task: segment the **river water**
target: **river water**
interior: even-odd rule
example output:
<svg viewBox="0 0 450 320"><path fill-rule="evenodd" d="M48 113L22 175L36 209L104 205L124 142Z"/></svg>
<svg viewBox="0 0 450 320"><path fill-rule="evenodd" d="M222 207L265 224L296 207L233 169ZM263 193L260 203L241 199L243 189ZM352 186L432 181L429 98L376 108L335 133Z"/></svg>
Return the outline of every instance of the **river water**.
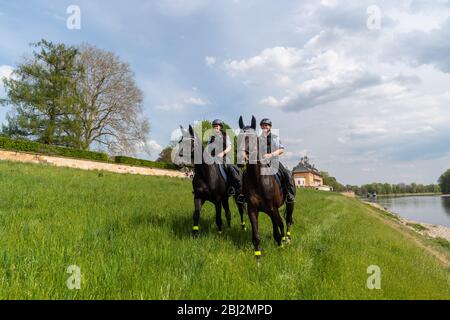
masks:
<svg viewBox="0 0 450 320"><path fill-rule="evenodd" d="M390 211L397 214L402 217L419 222L442 225L450 227L450 196L410 196L406 197L378 197L377 202Z"/></svg>

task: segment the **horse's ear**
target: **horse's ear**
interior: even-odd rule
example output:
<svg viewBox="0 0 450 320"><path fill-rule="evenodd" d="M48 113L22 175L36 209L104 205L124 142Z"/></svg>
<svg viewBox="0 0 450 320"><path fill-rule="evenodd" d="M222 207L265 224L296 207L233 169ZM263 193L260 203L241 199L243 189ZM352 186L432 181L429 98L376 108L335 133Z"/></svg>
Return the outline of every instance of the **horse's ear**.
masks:
<svg viewBox="0 0 450 320"><path fill-rule="evenodd" d="M256 129L256 119L253 115L252 117L251 124L251 129L252 127L255 131Z"/></svg>
<svg viewBox="0 0 450 320"><path fill-rule="evenodd" d="M180 125L180 129L182 134L182 136L188 136L188 132L186 131L182 125Z"/></svg>
<svg viewBox="0 0 450 320"><path fill-rule="evenodd" d="M244 124L242 116L240 116L239 121L239 125L240 129L243 129L244 128Z"/></svg>
<svg viewBox="0 0 450 320"><path fill-rule="evenodd" d="M192 138L193 136L194 138L194 131L191 125L189 125L189 132Z"/></svg>

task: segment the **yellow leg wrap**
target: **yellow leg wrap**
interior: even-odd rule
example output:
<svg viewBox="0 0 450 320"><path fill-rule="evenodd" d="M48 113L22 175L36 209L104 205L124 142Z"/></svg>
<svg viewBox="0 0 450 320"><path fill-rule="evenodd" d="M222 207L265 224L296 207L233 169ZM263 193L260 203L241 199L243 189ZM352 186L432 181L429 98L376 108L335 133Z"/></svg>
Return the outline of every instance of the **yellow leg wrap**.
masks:
<svg viewBox="0 0 450 320"><path fill-rule="evenodd" d="M287 232L287 236L291 236L291 232Z"/></svg>
<svg viewBox="0 0 450 320"><path fill-rule="evenodd" d="M255 256L261 256L261 251L255 251Z"/></svg>
<svg viewBox="0 0 450 320"><path fill-rule="evenodd" d="M286 241L286 237L282 237L282 241Z"/></svg>
<svg viewBox="0 0 450 320"><path fill-rule="evenodd" d="M199 226L193 226L193 231L198 231L199 230Z"/></svg>

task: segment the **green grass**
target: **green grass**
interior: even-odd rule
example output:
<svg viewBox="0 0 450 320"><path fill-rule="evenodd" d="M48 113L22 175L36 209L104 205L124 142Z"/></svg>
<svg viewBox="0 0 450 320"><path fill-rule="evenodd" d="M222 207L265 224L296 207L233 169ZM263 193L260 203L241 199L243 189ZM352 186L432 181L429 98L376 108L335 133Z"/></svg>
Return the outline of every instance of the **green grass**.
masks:
<svg viewBox="0 0 450 320"><path fill-rule="evenodd" d="M428 230L427 228L420 224L414 223L408 223L405 225L407 225L413 228L418 231L421 231Z"/></svg>
<svg viewBox="0 0 450 320"><path fill-rule="evenodd" d="M450 242L447 240L443 238L439 237L438 237L434 239L434 242L438 244L442 247L448 250L450 254Z"/></svg>
<svg viewBox="0 0 450 320"><path fill-rule="evenodd" d="M212 204L206 205L201 217L201 237L195 240L190 237L193 203L192 188L189 181L180 179L93 172L36 165L0 162L0 299L294 299L448 299L450 293L448 280L450 273L433 257L397 231L384 224L368 206L337 194L300 189L294 217L293 242L282 249L277 247L272 237L270 219L265 215L260 215L260 228L262 237L263 257L259 265L255 263L250 231L241 231L236 207L232 204L233 226L219 236L216 231ZM70 290L66 288L67 268L70 264L81 267L82 281L80 290ZM381 269L381 290L367 290L367 267L377 264Z"/></svg>

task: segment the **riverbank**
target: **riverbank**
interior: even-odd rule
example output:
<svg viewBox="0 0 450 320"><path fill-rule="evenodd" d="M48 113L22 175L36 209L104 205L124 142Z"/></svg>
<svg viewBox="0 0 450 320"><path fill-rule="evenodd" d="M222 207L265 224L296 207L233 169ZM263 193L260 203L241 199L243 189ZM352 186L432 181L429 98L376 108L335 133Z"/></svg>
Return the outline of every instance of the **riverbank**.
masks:
<svg viewBox="0 0 450 320"><path fill-rule="evenodd" d="M403 197L420 196L439 196L443 194L441 193L403 193L401 194L381 194L376 196L379 197Z"/></svg>
<svg viewBox="0 0 450 320"><path fill-rule="evenodd" d="M412 220L407 219L395 213L390 211L378 203L366 201L360 199L360 201L371 206L384 211L393 216L403 225L407 227L424 236L434 239L444 239L450 243L450 227L435 224L431 224Z"/></svg>

